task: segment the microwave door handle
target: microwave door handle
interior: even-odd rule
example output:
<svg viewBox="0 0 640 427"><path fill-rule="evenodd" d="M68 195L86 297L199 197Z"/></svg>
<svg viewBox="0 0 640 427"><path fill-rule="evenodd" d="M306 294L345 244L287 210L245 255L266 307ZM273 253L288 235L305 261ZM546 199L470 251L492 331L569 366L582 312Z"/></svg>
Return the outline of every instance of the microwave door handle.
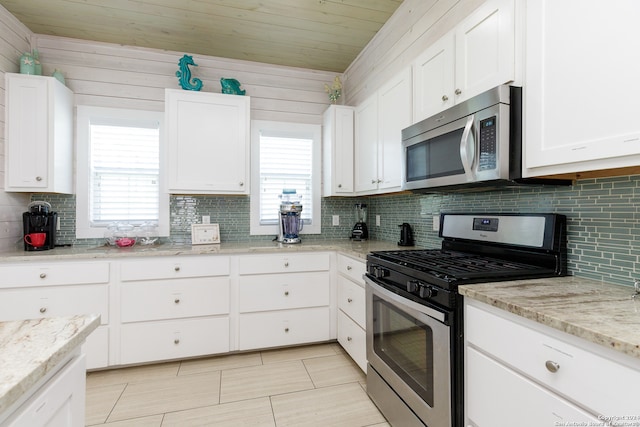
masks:
<svg viewBox="0 0 640 427"><path fill-rule="evenodd" d="M475 143L474 139L473 126L475 119L475 115L470 115L467 119L460 144L460 154L463 167L468 181L473 181L475 177L472 169L475 156Z"/></svg>

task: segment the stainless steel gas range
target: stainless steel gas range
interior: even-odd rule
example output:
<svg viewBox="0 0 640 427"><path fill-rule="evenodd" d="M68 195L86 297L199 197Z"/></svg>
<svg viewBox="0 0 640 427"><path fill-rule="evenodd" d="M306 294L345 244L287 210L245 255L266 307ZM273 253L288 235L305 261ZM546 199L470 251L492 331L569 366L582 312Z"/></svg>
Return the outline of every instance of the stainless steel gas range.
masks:
<svg viewBox="0 0 640 427"><path fill-rule="evenodd" d="M463 327L462 298L457 292L457 285L566 275L566 217L558 214L527 214L451 213L441 215L439 236L443 238L441 249L384 251L370 253L367 258L367 271L365 275L367 302L367 392L393 426L463 427Z"/></svg>

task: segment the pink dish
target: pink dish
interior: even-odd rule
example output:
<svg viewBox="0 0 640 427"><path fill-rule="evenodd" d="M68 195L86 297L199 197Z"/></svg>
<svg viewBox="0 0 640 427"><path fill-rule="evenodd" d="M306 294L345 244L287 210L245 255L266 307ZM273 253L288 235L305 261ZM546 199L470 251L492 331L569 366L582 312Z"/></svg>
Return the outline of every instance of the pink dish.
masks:
<svg viewBox="0 0 640 427"><path fill-rule="evenodd" d="M136 241L135 239L124 237L115 240L115 244L119 247L123 248L126 247L130 247L134 245Z"/></svg>

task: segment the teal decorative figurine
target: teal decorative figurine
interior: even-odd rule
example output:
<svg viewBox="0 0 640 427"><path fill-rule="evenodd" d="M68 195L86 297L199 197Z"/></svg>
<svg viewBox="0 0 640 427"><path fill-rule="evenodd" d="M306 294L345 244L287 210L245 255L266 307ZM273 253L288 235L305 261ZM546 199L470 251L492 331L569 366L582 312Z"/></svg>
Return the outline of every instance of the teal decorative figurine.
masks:
<svg viewBox="0 0 640 427"><path fill-rule="evenodd" d="M238 80L229 78L221 78L220 81L222 89L221 88L221 93L226 94L245 95L246 91L239 88L241 84Z"/></svg>
<svg viewBox="0 0 640 427"><path fill-rule="evenodd" d="M201 80L197 78L193 78L193 82L191 82L191 72L189 68L189 65L197 66L193 60L192 56L186 55L186 54L179 60L178 64L180 68L176 73L177 78L178 77L180 86L185 90L191 90L198 91L202 88L203 84Z"/></svg>

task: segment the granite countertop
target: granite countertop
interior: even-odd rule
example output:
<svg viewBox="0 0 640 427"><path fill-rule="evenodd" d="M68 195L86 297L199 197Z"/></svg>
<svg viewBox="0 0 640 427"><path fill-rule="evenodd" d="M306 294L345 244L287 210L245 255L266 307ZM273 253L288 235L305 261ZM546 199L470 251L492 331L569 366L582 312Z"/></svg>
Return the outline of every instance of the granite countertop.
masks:
<svg viewBox="0 0 640 427"><path fill-rule="evenodd" d="M258 242L233 242L209 245L195 245L165 244L145 246L139 245L129 248L119 248L111 246L87 247L62 247L51 250L26 252L20 249L13 251L0 252L0 262L45 261L79 259L123 258L133 256L145 257L150 256L164 256L214 254L229 254L270 253L322 251L337 251L356 258L366 260L366 256L369 252L383 250L420 249L419 247L399 247L396 242L384 241L363 241L359 242L346 239L337 239L335 240L318 240L289 245L266 240Z"/></svg>
<svg viewBox="0 0 640 427"><path fill-rule="evenodd" d="M100 315L90 315L0 322L0 414L4 413L11 405L17 401L42 378L52 371L55 367L84 342L87 337L100 323Z"/></svg>
<svg viewBox="0 0 640 427"><path fill-rule="evenodd" d="M640 359L640 296L633 298L634 288L630 286L613 285L589 279L572 276L558 278L523 280L467 285L459 286L459 293L465 297L477 300L556 329Z"/></svg>

